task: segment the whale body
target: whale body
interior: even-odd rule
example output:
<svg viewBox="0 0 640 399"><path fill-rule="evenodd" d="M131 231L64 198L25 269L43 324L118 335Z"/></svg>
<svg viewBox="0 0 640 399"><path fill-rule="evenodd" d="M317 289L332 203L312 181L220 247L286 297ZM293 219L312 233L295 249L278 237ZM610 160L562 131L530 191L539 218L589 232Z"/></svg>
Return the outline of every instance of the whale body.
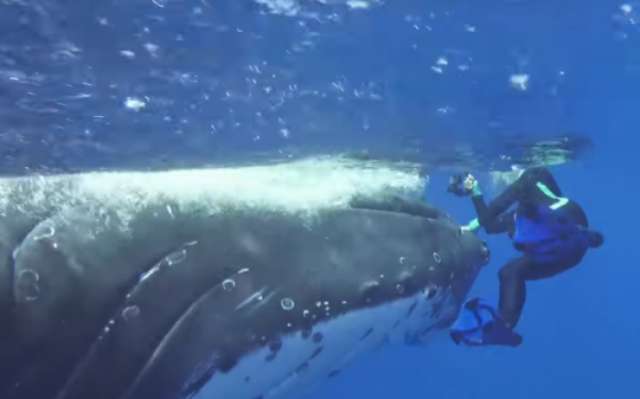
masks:
<svg viewBox="0 0 640 399"><path fill-rule="evenodd" d="M489 254L483 242L461 228L442 212L407 198L405 194L424 190L424 180L415 170L378 164L331 159L318 159L266 166L155 172L100 172L56 176L7 178L0 180L0 392L0 398L113 399L276 399L297 397L314 385L339 374L356 356L388 343L421 344L451 322L481 266L487 263Z"/></svg>

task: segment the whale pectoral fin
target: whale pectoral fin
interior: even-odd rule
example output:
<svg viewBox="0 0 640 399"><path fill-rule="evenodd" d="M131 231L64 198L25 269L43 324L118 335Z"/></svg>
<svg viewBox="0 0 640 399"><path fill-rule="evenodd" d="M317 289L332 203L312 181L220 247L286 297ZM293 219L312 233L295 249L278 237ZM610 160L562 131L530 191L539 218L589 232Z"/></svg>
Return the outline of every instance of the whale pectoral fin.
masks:
<svg viewBox="0 0 640 399"><path fill-rule="evenodd" d="M201 389L203 385L218 373L225 373L235 366L237 360L247 348L250 332L249 326L253 315L241 306L247 299L245 292L253 283L249 274L237 273L210 288L189 306L164 336L150 357L123 398L132 399L143 397L163 398L168 397L190 397ZM238 334L239 330L247 334ZM258 301L257 295L254 300Z"/></svg>

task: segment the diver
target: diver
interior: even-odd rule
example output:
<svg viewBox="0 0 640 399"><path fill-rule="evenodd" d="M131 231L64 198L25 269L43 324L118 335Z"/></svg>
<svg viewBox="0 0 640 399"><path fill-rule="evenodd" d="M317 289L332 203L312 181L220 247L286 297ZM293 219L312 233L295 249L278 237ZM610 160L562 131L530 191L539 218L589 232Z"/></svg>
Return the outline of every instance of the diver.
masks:
<svg viewBox="0 0 640 399"><path fill-rule="evenodd" d="M471 196L477 216L465 229L474 231L482 227L489 234L507 233L512 240L515 248L522 254L499 269L499 298L497 311L487 302L479 298L470 299L463 306L460 316L450 331L455 344L463 343L469 345L499 345L518 346L523 338L513 330L518 323L525 301L527 281L549 278L572 268L579 264L589 248L599 248L605 240L600 232L590 229L585 212L576 202L564 197L552 174L546 168L536 167L527 170L502 193L487 205L476 178L470 174L454 176L447 190L459 196ZM510 210L514 204L516 209Z"/></svg>

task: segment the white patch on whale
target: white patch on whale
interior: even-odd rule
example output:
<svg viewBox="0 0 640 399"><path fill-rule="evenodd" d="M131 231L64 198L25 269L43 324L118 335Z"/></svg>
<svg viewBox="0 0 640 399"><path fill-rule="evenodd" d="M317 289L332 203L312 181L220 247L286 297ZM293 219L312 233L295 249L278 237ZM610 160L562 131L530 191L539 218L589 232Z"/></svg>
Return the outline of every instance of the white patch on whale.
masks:
<svg viewBox="0 0 640 399"><path fill-rule="evenodd" d="M374 350L386 343L405 343L408 336L420 335L444 319L451 317L455 309L448 290L439 289L439 293L429 298L431 290L426 288L415 295L369 308L352 311L315 325L311 335L305 338L300 331L285 335L281 339L281 346L274 358L270 348L266 346L245 356L227 373L215 373L212 377L193 398L198 399L245 399L249 398L280 399L295 397L308 392L316 384L325 380L348 365L358 355ZM314 339L314 334L321 334L322 340ZM421 339L427 338L431 332L427 332ZM441 307L441 311L435 311L434 307ZM267 361L271 354L272 359Z"/></svg>
<svg viewBox="0 0 640 399"><path fill-rule="evenodd" d="M82 208L90 220L102 220L103 225L128 230L130 221L141 212L153 206L168 209L173 217L179 213L203 214L208 215L246 209L255 209L299 215L310 221L322 210L346 208L354 197L379 198L390 195L410 195L418 197L423 193L427 182L425 177L421 176L417 165L370 160L360 160L337 156L327 156L259 166L225 167L145 172L126 171L120 172L93 172L65 175L0 178L0 217L16 212L36 217L53 213L64 214L63 210ZM75 221L66 221L73 226Z"/></svg>

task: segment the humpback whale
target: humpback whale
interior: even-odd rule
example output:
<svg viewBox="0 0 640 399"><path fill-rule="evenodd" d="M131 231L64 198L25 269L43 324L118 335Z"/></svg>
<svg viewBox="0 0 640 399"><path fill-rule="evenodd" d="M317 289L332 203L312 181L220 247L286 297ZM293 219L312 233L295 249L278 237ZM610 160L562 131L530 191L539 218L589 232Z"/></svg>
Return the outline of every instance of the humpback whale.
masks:
<svg viewBox="0 0 640 399"><path fill-rule="evenodd" d="M336 376L354 357L388 343L420 344L451 323L480 268L488 261L489 253L482 240L463 230L443 212L409 198L424 189L425 180L415 169L376 162L326 158L270 165L148 172L96 172L67 175L0 178L0 397L7 399L179 399L266 399L295 398L317 383Z"/></svg>

